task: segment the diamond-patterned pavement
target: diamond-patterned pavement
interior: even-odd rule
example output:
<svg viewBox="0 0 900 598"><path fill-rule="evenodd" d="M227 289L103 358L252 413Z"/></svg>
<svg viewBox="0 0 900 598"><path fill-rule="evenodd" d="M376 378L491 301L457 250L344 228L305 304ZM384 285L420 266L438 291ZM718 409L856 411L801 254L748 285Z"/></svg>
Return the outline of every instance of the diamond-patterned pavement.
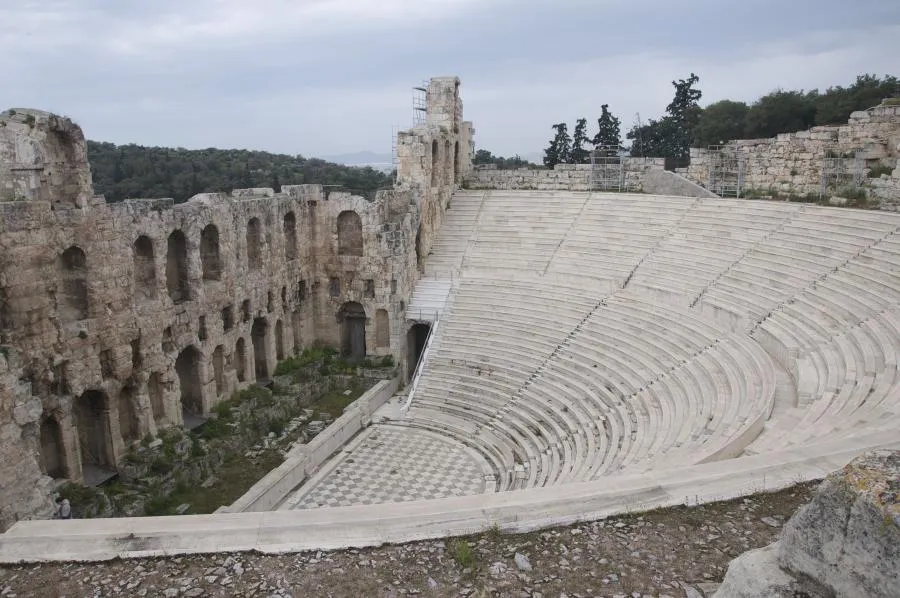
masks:
<svg viewBox="0 0 900 598"><path fill-rule="evenodd" d="M321 479L314 477L286 501L286 508L299 509L399 502L478 494L485 492L484 470L476 457L463 446L428 432L412 428L380 424L371 427L359 445L338 457L341 461Z"/></svg>

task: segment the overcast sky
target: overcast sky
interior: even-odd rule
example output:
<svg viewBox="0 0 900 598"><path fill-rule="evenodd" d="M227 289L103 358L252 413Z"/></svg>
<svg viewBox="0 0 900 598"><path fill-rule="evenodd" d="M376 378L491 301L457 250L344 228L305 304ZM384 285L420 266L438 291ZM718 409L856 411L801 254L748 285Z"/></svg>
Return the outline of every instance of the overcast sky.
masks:
<svg viewBox="0 0 900 598"><path fill-rule="evenodd" d="M550 124L586 117L594 124L604 102L623 120L623 134L639 112L642 119L659 116L672 96L671 80L698 73L704 104L724 98L751 100L778 87L811 89L850 83L860 72L900 75L900 2L894 0L201 0L0 0L0 107L34 107L65 114L81 124L88 138L113 142L188 147L237 147L314 156L366 150L390 153L392 127L409 128L412 118L412 86L431 76L459 75L466 119L474 121L477 146L501 155L539 153L551 135Z"/></svg>

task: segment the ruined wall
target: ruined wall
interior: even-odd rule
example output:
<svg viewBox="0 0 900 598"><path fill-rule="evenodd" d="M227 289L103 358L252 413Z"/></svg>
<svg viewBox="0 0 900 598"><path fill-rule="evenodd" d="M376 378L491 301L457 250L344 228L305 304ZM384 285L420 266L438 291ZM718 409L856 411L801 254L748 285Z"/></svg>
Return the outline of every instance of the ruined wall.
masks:
<svg viewBox="0 0 900 598"><path fill-rule="evenodd" d="M430 247L453 187L470 165L471 124L462 123L457 78L434 79L429 89L428 124L415 131L400 134L407 140L399 165L406 175L395 189L378 192L374 201L340 192L326 194L320 185L283 186L279 193L265 188L201 194L178 206L170 199L135 199L111 205L93 194L82 132L70 121L41 111L9 111L0 115L0 531L19 518L47 515L52 487L63 480L79 481L116 468L132 443L164 427L197 420L237 390L272 377L277 361L317 342L340 348L359 357L391 355L399 362L406 356L405 308L418 277L417 250ZM431 142L440 142L440 154L432 169ZM446 150L460 143L459 158Z"/></svg>
<svg viewBox="0 0 900 598"><path fill-rule="evenodd" d="M881 190L873 193L889 203L900 202L898 187L888 180L877 183L865 177L869 170L880 164L897 167L897 159L900 154L900 106L882 105L864 111L854 112L846 125L815 127L807 131L782 134L769 139L735 140L727 144L728 151L735 153L743 164L744 188L777 192L783 194L818 194L822 189L822 172L825 156L854 155L858 158L863 185ZM716 154L706 149L691 148L691 165L683 172L688 178L706 187L710 187L710 166ZM847 167L852 168L848 160Z"/></svg>
<svg viewBox="0 0 900 598"><path fill-rule="evenodd" d="M592 190L592 164L558 164L552 169L526 169L500 170L492 164L475 166L463 182L464 187L470 189L522 190L551 190L584 191ZM664 158L622 158L623 190L638 192L643 191L643 181L647 172L664 170Z"/></svg>

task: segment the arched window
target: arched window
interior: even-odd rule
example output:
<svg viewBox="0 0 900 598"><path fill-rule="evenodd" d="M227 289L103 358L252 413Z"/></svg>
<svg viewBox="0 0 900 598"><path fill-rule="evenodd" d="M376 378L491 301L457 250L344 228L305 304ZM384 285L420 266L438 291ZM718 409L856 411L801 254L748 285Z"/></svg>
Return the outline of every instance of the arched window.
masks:
<svg viewBox="0 0 900 598"><path fill-rule="evenodd" d="M253 218L248 222L246 236L247 253L248 265L250 269L260 269L262 266L262 227L258 218Z"/></svg>
<svg viewBox="0 0 900 598"><path fill-rule="evenodd" d="M222 269L220 256L219 237L219 233L217 228L214 224L209 224L201 231L200 252L203 280L220 280Z"/></svg>
<svg viewBox="0 0 900 598"><path fill-rule="evenodd" d="M433 140L432 143L431 166L431 186L437 186L439 178L438 175L438 166L439 162L438 158L439 150L439 145L437 140Z"/></svg>
<svg viewBox="0 0 900 598"><path fill-rule="evenodd" d="M338 255L363 256L363 239L361 219L357 213L353 211L344 211L339 214L337 222L338 242Z"/></svg>
<svg viewBox="0 0 900 598"><path fill-rule="evenodd" d="M446 174L447 182L452 184L452 175L453 169L451 149L451 145L449 140L445 140L443 151L444 155L444 167L443 169Z"/></svg>
<svg viewBox="0 0 900 598"><path fill-rule="evenodd" d="M156 268L153 242L148 236L140 235L133 244L133 271L135 296L141 301L156 298Z"/></svg>
<svg viewBox="0 0 900 598"><path fill-rule="evenodd" d="M184 233L180 230L175 230L169 235L167 243L166 280L168 294L174 303L179 303L190 300L188 281L188 264L187 241Z"/></svg>
<svg viewBox="0 0 900 598"><path fill-rule="evenodd" d="M59 273L60 283L59 306L61 317L65 320L79 320L87 318L89 313L88 304L87 269L86 256L83 250L76 246L72 246L63 252L59 260Z"/></svg>
<svg viewBox="0 0 900 598"><path fill-rule="evenodd" d="M288 212L283 219L283 234L285 257L286 260L292 260L296 258L297 254L297 243L296 218L293 212Z"/></svg>

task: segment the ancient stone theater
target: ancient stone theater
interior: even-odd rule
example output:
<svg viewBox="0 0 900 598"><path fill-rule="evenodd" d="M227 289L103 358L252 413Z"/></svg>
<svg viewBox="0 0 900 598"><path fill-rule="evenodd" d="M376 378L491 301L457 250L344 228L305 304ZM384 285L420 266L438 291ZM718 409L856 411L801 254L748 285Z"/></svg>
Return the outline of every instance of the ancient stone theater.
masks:
<svg viewBox="0 0 900 598"><path fill-rule="evenodd" d="M645 508L712 501L821 478L868 449L900 447L900 214L805 203L727 198L710 178L723 154L696 152L691 168L672 173L661 160L630 158L544 170L503 171L472 167L474 128L463 118L459 79L440 76L426 85L423 122L397 136L397 184L369 199L311 184L202 193L179 205L168 199L131 199L113 204L94 194L83 131L69 119L27 108L0 113L0 523L0 560L84 559L233 550L279 551L368 545L499 529L524 530ZM354 358L393 356L398 376L375 385L311 442L292 447L281 464L234 503L208 515L51 521L54 490L63 480L91 484L117 468L132 445L163 430L215 417L215 406L241 389L271 382L277 362L313 345L333 347ZM854 115L846 126L733 145L760 185L816 191L827 182L821 169L835 149L856 152L862 168L898 161L900 106L880 105ZM900 198L899 168L873 182L872 194L888 209Z"/></svg>

